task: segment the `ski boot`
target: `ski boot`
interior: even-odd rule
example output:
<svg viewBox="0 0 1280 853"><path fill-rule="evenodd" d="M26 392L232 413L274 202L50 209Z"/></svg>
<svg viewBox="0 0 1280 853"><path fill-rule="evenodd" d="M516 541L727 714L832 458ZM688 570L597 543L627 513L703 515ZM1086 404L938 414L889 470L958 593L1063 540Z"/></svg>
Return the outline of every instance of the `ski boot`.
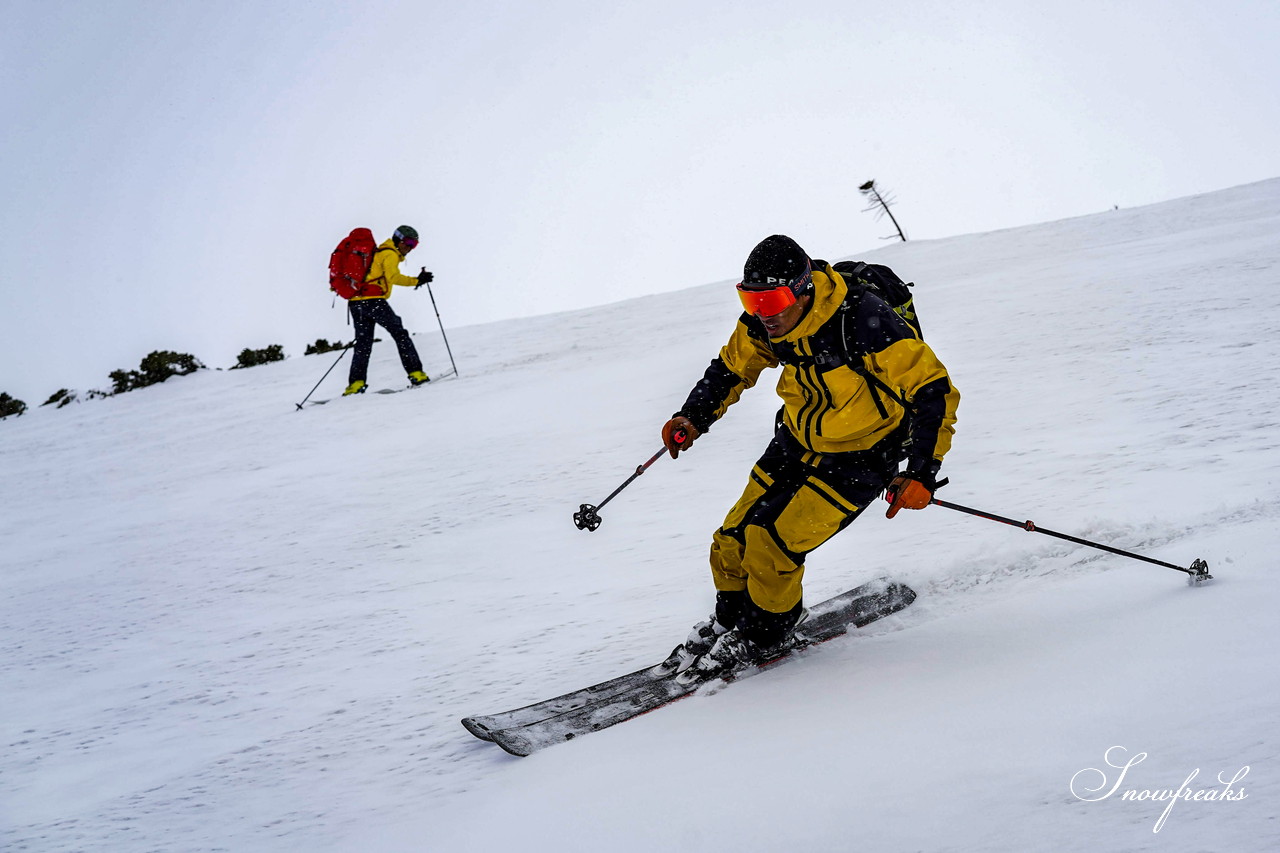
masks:
<svg viewBox="0 0 1280 853"><path fill-rule="evenodd" d="M411 386L416 386L428 383L430 380L427 374L420 370L408 373L408 380Z"/></svg>
<svg viewBox="0 0 1280 853"><path fill-rule="evenodd" d="M699 683L718 678L730 677L756 663L761 659L760 650L740 635L735 628L721 634L706 653L698 656L688 665L676 675L676 680L683 684Z"/></svg>
<svg viewBox="0 0 1280 853"><path fill-rule="evenodd" d="M801 609L796 622L779 641L769 646L761 646L744 636L739 629L722 630L715 639L709 650L682 666L676 674L677 681L685 684L710 680L717 677L729 678L746 669L768 663L796 649L809 644L797 630L802 628L809 614L807 609ZM704 623L700 623L693 628L695 634Z"/></svg>
<svg viewBox="0 0 1280 853"><path fill-rule="evenodd" d="M713 613L707 619L695 624L684 642L676 651L679 657L675 668L677 672L682 672L692 665L697 658L708 653L719 638L730 630L721 624Z"/></svg>
<svg viewBox="0 0 1280 853"><path fill-rule="evenodd" d="M344 391L342 396L348 396L365 392L367 385L364 380L354 380Z"/></svg>

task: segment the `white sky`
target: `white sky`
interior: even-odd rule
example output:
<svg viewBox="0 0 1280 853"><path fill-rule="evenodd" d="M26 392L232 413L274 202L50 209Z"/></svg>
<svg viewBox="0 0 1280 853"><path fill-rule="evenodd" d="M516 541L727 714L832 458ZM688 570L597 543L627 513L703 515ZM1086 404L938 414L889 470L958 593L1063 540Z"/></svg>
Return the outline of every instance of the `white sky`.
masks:
<svg viewBox="0 0 1280 853"><path fill-rule="evenodd" d="M111 369L134 368L151 349L190 351L212 367L229 367L241 348L281 343L292 356L317 337L350 339L341 308L331 308L326 272L329 251L354 225L369 225L380 239L402 221L417 226L424 241L403 268L429 267L445 327L595 304L736 277L751 245L772 232L791 233L814 255L833 257L880 247L893 228L869 214L855 187L870 177L897 196L896 213L912 239L942 237L1137 205L1280 175L1280 4L1273 2L804 2L363 2L42 2L0 3L0 237L4 331L0 338L0 388L35 407L60 387L108 389ZM426 291L400 290L392 300L412 331L429 331L437 323ZM661 346L662 317L640 317Z"/></svg>

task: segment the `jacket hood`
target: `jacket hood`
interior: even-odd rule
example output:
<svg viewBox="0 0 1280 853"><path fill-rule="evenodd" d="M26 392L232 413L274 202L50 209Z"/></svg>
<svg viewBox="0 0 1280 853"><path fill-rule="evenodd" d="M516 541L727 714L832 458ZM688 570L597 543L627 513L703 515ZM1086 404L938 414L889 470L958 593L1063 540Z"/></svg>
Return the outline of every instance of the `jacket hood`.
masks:
<svg viewBox="0 0 1280 853"><path fill-rule="evenodd" d="M780 338L771 339L776 341L793 342L812 334L833 317L847 296L848 288L840 274L827 264L823 270L814 269L812 273L813 288L811 306L796 327Z"/></svg>

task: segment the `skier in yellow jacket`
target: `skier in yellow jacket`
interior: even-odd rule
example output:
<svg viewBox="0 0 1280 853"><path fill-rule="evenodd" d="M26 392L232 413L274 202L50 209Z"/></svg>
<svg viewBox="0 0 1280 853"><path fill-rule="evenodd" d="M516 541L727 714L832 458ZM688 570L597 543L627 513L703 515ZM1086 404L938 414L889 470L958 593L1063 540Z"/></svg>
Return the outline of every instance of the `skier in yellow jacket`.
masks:
<svg viewBox="0 0 1280 853"><path fill-rule="evenodd" d="M745 309L729 341L661 432L672 458L691 446L769 367L783 367L776 389L783 402L774 437L752 470L744 492L713 536L710 559L716 594L715 613L693 629L685 643L686 662L712 673L756 662L787 646L803 613L802 586L805 556L856 519L885 490L890 519L902 508L920 509L929 505L942 459L950 448L959 397L942 362L910 326L876 295L848 286L842 276L823 261L813 261L793 239L777 234L761 242L748 257L738 292Z"/></svg>
<svg viewBox="0 0 1280 853"><path fill-rule="evenodd" d="M402 225L395 230L392 237L380 244L374 254L366 282L380 285L382 294L352 297L348 304L355 330L352 365L349 374L349 384L343 396L361 393L366 390L367 371L374 340L375 324L383 327L395 341L402 364L412 385L419 385L429 381L409 333L388 302L393 285L416 287L433 281L433 273L424 270L415 277L403 275L399 270L400 263L419 243L418 233L412 226Z"/></svg>

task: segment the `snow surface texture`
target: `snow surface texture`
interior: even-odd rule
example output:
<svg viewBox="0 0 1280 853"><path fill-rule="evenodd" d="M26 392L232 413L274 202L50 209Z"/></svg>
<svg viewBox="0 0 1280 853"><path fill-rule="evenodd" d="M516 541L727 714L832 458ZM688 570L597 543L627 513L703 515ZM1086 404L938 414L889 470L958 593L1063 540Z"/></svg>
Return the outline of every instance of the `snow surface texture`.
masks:
<svg viewBox="0 0 1280 853"><path fill-rule="evenodd" d="M1203 556L1218 580L1192 589L1178 573L936 507L886 520L878 507L811 557L806 586L813 601L887 573L921 593L913 608L777 669L521 761L469 736L457 719L524 704L659 660L711 606L707 544L767 441L777 403L766 378L678 463L664 458L604 509L595 534L574 529L571 513L604 497L659 447L658 431L728 335L739 310L729 281L584 311L450 331L462 376L402 395L369 395L294 411L334 356L299 358L239 372L204 372L110 399L29 414L0 423L0 848L16 851L788 850L1257 851L1280 849L1277 520L1280 516L1280 179L1158 205L994 233L892 246L868 255L913 279L926 334L963 392L945 498L1186 565ZM370 372L373 388L402 384L393 345L379 343ZM1226 798L1164 801L1136 797L1180 788L1218 793L1246 767ZM431 374L449 367L437 329L416 336ZM316 394L334 398L345 383L345 363Z"/></svg>

